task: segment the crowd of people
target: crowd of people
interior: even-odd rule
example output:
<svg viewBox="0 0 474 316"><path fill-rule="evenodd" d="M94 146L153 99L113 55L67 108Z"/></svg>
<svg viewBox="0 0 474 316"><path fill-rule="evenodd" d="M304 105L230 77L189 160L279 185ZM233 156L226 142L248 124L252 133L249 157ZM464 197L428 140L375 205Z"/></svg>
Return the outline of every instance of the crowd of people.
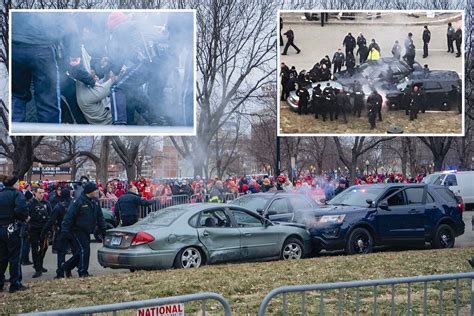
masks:
<svg viewBox="0 0 474 316"><path fill-rule="evenodd" d="M192 13L163 13L158 14L128 13L118 11L109 13L84 13L16 12L12 14L12 121L18 122L62 123L132 125L171 125L170 116L165 114L165 91L169 82L177 80L180 58L184 51L188 51L185 61L184 85L188 85L189 89L176 89L177 84L172 85L175 99L183 100L188 107L193 105L192 92L193 81L192 68L193 18ZM34 107L26 107L34 97Z"/></svg>
<svg viewBox="0 0 474 316"><path fill-rule="evenodd" d="M162 200L169 198L170 205L185 203L208 202L224 202L226 194L231 194L233 200L240 194L283 191L305 194L318 201L321 197L329 200L347 188L350 182L348 174L326 173L322 175L302 175L291 178L284 175L277 176L261 175L234 177L223 179L216 178L205 180L199 177L180 181L166 180L154 181L141 176L135 181L109 180L104 187L99 181L91 181L84 175L78 182L56 181L42 181L30 182L21 181L15 176L0 175L0 290L3 291L7 266L9 266L10 293L27 289L22 283L22 265L32 265L34 270L33 278L41 277L48 270L42 265L48 248L48 240L52 239L52 249L57 255L56 278L72 277L72 270L77 269L79 277L89 277L90 236L93 232L103 239L107 228L102 209L101 201L112 201L118 223L122 226L132 225L138 221L140 215L139 208L149 206L153 203L163 203ZM408 178L396 173L378 174L362 174L358 172L353 180L356 185L376 183L403 183L420 182L424 175ZM185 200L172 200L179 196L189 197ZM72 251L72 255L67 261L65 255Z"/></svg>
<svg viewBox="0 0 474 316"><path fill-rule="evenodd" d="M345 55L340 47L334 54L331 60L328 54L318 62L308 71L302 70L298 73L294 65L290 67L282 61L280 70L281 84L281 101L286 101L293 90L298 97L298 114L314 114L316 120L321 116L324 122L329 117L330 121L337 120L341 116L344 123L348 123L346 113L352 112L354 116L361 117L361 113L365 107L371 130L376 128L376 119L382 122L382 114L383 98L379 91L373 86L369 87L371 92L366 99L362 86L365 82L355 79L351 86L352 94L342 88L335 88L330 80L338 80L335 76L345 66L348 73L352 75L356 66L356 60L355 56L359 56L359 64L381 59L381 48L374 38L367 47L367 41L363 34L359 33L357 39L349 32L341 43L345 48ZM426 100L422 85L414 84L412 86L408 85L403 92L402 102L410 121L417 119L419 112L425 113ZM391 51L392 57L398 59L402 58L412 70L415 62L416 51L413 39L413 34L409 32L404 42L405 53L402 57L402 50L398 40L395 41ZM448 52L453 52L453 42L455 42L458 52L456 57L460 57L460 49L462 38L462 31L460 25L455 32L452 24L448 23L447 39L448 45ZM429 43L431 39L431 32L426 24L422 33L423 46L423 58L427 58L429 53ZM290 29L283 34L287 37L287 42L283 51L282 55L288 55L288 47L293 46L299 54L301 50L294 44L294 32ZM394 71L389 65L387 70L379 76L388 82L394 83ZM424 71L429 72L429 67L425 63ZM282 32L282 21L280 17L280 32ZM283 45L282 36L279 45ZM312 87L310 96L309 86Z"/></svg>

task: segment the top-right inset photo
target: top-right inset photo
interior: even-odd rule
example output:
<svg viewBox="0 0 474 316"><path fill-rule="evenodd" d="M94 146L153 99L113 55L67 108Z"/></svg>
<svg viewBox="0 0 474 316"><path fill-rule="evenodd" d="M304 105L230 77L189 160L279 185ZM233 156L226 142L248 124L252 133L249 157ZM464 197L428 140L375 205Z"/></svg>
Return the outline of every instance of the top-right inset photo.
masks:
<svg viewBox="0 0 474 316"><path fill-rule="evenodd" d="M390 134L400 134L408 136L435 135L464 136L464 11L331 11L327 12L313 11L279 11L279 79L278 134L282 136L316 135L321 136L361 135L380 136Z"/></svg>

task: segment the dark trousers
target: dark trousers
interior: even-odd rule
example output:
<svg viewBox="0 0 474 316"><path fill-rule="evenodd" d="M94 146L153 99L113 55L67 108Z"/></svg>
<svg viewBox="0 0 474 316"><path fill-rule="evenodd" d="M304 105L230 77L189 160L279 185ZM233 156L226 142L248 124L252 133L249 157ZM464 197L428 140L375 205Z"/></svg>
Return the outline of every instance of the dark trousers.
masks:
<svg viewBox="0 0 474 316"><path fill-rule="evenodd" d="M31 247L29 240L30 239L26 236L22 238L23 242L22 253L21 258L22 256L22 262L26 262L30 261L29 259L29 255Z"/></svg>
<svg viewBox="0 0 474 316"><path fill-rule="evenodd" d="M30 228L29 234L31 246L33 261L33 265L36 272L41 272L43 267L43 261L47 248L47 244L45 244L45 239L41 239L40 237L41 233L41 230L33 228Z"/></svg>
<svg viewBox="0 0 474 316"><path fill-rule="evenodd" d="M453 41L453 37L448 35L447 38L448 52L454 53L452 52L454 52Z"/></svg>
<svg viewBox="0 0 474 316"><path fill-rule="evenodd" d="M456 42L457 55L455 56L460 57L461 55L461 41L456 41Z"/></svg>
<svg viewBox="0 0 474 316"><path fill-rule="evenodd" d="M328 103L327 103L323 106L322 111L323 122L324 121L326 121L327 115L329 112L330 121L333 121L333 113L332 104Z"/></svg>
<svg viewBox="0 0 474 316"><path fill-rule="evenodd" d="M347 45L345 50L346 54L346 58L349 54L353 55L354 47L347 47Z"/></svg>
<svg viewBox="0 0 474 316"><path fill-rule="evenodd" d="M339 114L341 114L345 123L347 122L346 112L342 106L338 106L336 109L335 118L335 120L338 120Z"/></svg>
<svg viewBox="0 0 474 316"><path fill-rule="evenodd" d="M427 57L428 55L428 42L424 42L423 49L423 57Z"/></svg>
<svg viewBox="0 0 474 316"><path fill-rule="evenodd" d="M353 112L354 116L361 117L361 113L363 105L362 103L357 103L357 102L354 104L354 108Z"/></svg>
<svg viewBox="0 0 474 316"><path fill-rule="evenodd" d="M374 111L369 111L368 116L369 121L370 125L370 128L373 129L376 127L376 112Z"/></svg>
<svg viewBox="0 0 474 316"><path fill-rule="evenodd" d="M298 114L307 114L308 112L307 106L307 102L303 103L300 102L298 106Z"/></svg>
<svg viewBox="0 0 474 316"><path fill-rule="evenodd" d="M88 124L88 123L83 114L77 102L76 91L76 81L68 77L63 77L61 83L61 93L68 103L71 114L77 124ZM64 121L64 115L63 118Z"/></svg>
<svg viewBox="0 0 474 316"><path fill-rule="evenodd" d="M8 235L6 226L0 226L0 289L3 289L5 281L5 272L9 263L10 285L11 288L20 287L21 285L21 248L22 240L19 236L19 232L15 232L9 236Z"/></svg>
<svg viewBox="0 0 474 316"><path fill-rule="evenodd" d="M415 120L413 119L417 119L418 108L414 107L413 106L410 110L410 121Z"/></svg>
<svg viewBox="0 0 474 316"><path fill-rule="evenodd" d="M26 106L28 102L32 100L31 86L33 83L34 93L34 99L36 107L37 121L43 123L61 123L61 111L60 82L58 66L53 48L45 46L34 46L12 43L12 120L15 122L26 122Z"/></svg>
<svg viewBox="0 0 474 316"><path fill-rule="evenodd" d="M283 54L286 55L289 47L291 46L298 52L300 52L300 49L294 44L293 39L288 39L288 40L284 48Z"/></svg>
<svg viewBox="0 0 474 316"><path fill-rule="evenodd" d="M343 62L335 62L334 65L334 69L333 73L335 74L337 72L341 71L342 63Z"/></svg>
<svg viewBox="0 0 474 316"><path fill-rule="evenodd" d="M281 29L280 32L280 46L283 46L284 45L283 36L282 38Z"/></svg>
<svg viewBox="0 0 474 316"><path fill-rule="evenodd" d="M57 263L56 276L59 277L64 277L63 263L64 264L65 263L65 259L68 249L69 246L70 248L70 240L68 239L61 239L56 237L56 238L53 244L53 249L56 250L57 254ZM60 234L56 234L57 237Z"/></svg>
<svg viewBox="0 0 474 316"><path fill-rule="evenodd" d="M382 121L382 114L381 109L382 111L382 106L380 105L381 106L377 106L376 109L378 116L379 121Z"/></svg>
<svg viewBox="0 0 474 316"><path fill-rule="evenodd" d="M83 276L88 274L89 263L90 257L90 234L80 231L75 231L71 233L71 239L73 256L63 264L64 269L71 270L77 266L79 276Z"/></svg>
<svg viewBox="0 0 474 316"><path fill-rule="evenodd" d="M121 219L121 226L129 226L135 224L137 221L138 223L138 216L134 215L136 216L122 216Z"/></svg>
<svg viewBox="0 0 474 316"><path fill-rule="evenodd" d="M321 22L321 26L323 27L326 22L327 24L328 18L329 13L321 13L321 20L320 18Z"/></svg>
<svg viewBox="0 0 474 316"><path fill-rule="evenodd" d="M154 111L151 111L151 101L147 94L143 88L144 83L148 82L152 77L151 71L157 71L152 63L141 63L128 69L126 73L111 86L111 94L110 94L113 124L122 124L135 125L135 111L141 115L149 124L155 123L157 120Z"/></svg>

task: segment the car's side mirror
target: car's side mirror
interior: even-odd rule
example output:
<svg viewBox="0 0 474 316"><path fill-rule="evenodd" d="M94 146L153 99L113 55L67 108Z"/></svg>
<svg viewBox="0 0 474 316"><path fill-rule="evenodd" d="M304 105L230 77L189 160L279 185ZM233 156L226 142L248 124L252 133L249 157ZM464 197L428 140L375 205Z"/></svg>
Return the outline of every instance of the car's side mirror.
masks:
<svg viewBox="0 0 474 316"><path fill-rule="evenodd" d="M260 215L263 216L264 210L260 208L259 208L257 210L256 208L256 212Z"/></svg>
<svg viewBox="0 0 474 316"><path fill-rule="evenodd" d="M323 204L327 204L327 200L323 198L319 200L321 201L320 202Z"/></svg>
<svg viewBox="0 0 474 316"><path fill-rule="evenodd" d="M366 199L366 203L370 206L372 206L372 205L374 201L371 199Z"/></svg>
<svg viewBox="0 0 474 316"><path fill-rule="evenodd" d="M388 210L388 204L387 200L384 200L380 202L379 203L378 205L381 209Z"/></svg>

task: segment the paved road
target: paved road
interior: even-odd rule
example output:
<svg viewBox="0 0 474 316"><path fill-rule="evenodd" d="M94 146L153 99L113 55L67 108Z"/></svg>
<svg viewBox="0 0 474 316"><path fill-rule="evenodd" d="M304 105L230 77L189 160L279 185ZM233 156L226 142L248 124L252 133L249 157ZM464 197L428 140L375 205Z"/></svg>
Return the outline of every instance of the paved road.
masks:
<svg viewBox="0 0 474 316"><path fill-rule="evenodd" d="M34 272L33 266L23 266L23 278L25 283L33 281L35 282L46 279L51 279L55 276L56 262L55 264L56 256L51 253L51 248L49 248L45 258L44 266L48 269L48 272L43 274L40 278L36 279L31 278ZM89 272L94 275L101 275L115 273L130 273L129 270L119 270L105 269L100 266L97 260L97 250L101 247L101 243L92 243L90 266ZM474 212L464 212L464 220L466 224L466 230L465 234L457 238L455 246L456 248L467 247L474 247L474 233L472 230L471 219L474 214ZM73 276L77 277L76 272L73 272Z"/></svg>
<svg viewBox="0 0 474 316"><path fill-rule="evenodd" d="M391 57L391 50L395 40L398 40L402 48L402 54L404 54L404 48L403 43L409 32L413 32L413 38L416 49L416 55L415 60L422 64L428 64L430 69L437 70L453 70L457 72L461 75L463 71L462 64L462 58L455 58L455 54L447 53L446 34L447 25L435 25L429 26L431 33L431 40L429 46L429 54L428 58L422 59L423 49L423 43L422 38L423 26L417 25L413 26L407 25L383 25L372 24L357 25L343 24L333 25L329 24L322 28L319 23L313 22L309 22L306 24L284 24L283 33L290 28L295 32L295 43L301 50L301 54L296 54L296 51L290 46L287 56L280 56L280 61L285 63L289 66L295 66L298 72L303 69L310 70L316 62L319 62L325 55L329 55L331 59L339 47L345 53L345 48L341 45L345 37L349 31L356 38L361 31L367 40L367 46L373 37L381 48L382 57ZM280 45L280 55L284 47ZM457 26L457 21L452 23ZM356 46L354 53L358 50ZM285 44L286 39L284 35Z"/></svg>

